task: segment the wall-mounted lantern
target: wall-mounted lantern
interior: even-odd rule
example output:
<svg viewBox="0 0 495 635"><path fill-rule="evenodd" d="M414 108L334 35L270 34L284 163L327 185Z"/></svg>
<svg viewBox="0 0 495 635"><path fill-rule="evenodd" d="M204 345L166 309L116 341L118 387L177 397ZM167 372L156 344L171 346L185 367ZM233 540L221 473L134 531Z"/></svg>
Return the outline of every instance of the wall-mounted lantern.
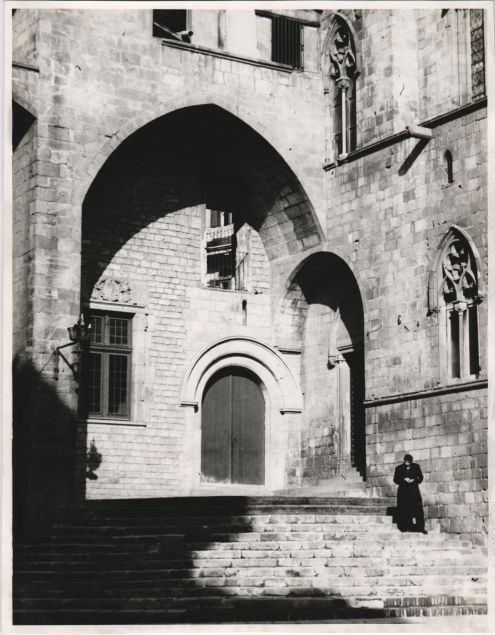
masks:
<svg viewBox="0 0 495 635"><path fill-rule="evenodd" d="M79 380L79 375L78 362L74 363L70 363L68 359L62 353L61 349L76 345L78 346L77 353L81 353L83 348L89 344L91 332L91 323L85 323L82 313L79 319L73 326L67 328L70 341L67 343L56 348L57 362L54 372L55 379L58 379L59 370L58 367L58 359L60 356L70 369L74 378L78 382Z"/></svg>

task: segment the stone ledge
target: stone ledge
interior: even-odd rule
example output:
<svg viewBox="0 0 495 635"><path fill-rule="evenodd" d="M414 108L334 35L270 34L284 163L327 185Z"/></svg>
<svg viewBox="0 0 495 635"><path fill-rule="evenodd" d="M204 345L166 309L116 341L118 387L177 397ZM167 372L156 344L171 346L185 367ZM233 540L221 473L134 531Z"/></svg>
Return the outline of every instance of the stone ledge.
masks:
<svg viewBox="0 0 495 635"><path fill-rule="evenodd" d="M304 69L298 69L291 66L266 60L262 60L238 55L218 50L183 42L178 40L162 40L162 46L167 46L173 48L184 50L188 50L194 53L198 53L229 60L280 71L287 73L298 72L304 72Z"/></svg>
<svg viewBox="0 0 495 635"><path fill-rule="evenodd" d="M342 158L331 162L326 162L323 166L324 171L328 171L335 168L386 148L397 143L404 141L412 136L408 130L405 129L370 144L359 147ZM422 122L419 126L432 129L456 119L460 117L465 116L480 109L487 107L487 97L480 99Z"/></svg>
<svg viewBox="0 0 495 635"><path fill-rule="evenodd" d="M365 407L371 407L377 405L382 405L417 399L422 399L438 395L449 394L470 390L474 390L478 389L487 388L488 384L488 379L481 380L449 385L427 390L409 392L386 396L373 399L367 399L363 402Z"/></svg>

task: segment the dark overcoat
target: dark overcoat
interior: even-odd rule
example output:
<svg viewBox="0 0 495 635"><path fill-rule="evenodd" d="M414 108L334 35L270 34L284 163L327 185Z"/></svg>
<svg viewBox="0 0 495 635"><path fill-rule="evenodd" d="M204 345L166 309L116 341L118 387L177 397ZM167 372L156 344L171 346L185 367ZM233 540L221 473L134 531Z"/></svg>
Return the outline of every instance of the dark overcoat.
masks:
<svg viewBox="0 0 495 635"><path fill-rule="evenodd" d="M398 486L397 499L397 523L400 529L407 529L412 527L412 519L416 518L416 524L418 529L424 528L424 520L422 500L418 485L423 481L423 475L420 466L415 463L410 463L409 470L404 463L399 465L395 468L394 481ZM414 478L414 483L407 483L404 478Z"/></svg>

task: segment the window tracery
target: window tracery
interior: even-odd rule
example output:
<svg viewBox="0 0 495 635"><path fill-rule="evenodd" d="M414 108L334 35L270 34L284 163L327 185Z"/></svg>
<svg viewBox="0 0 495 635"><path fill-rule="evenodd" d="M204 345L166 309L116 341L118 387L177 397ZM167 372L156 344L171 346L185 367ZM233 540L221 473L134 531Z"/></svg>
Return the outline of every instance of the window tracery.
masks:
<svg viewBox="0 0 495 635"><path fill-rule="evenodd" d="M477 376L480 370L479 363L478 320L478 305L480 301L478 286L478 277L475 259L469 244L465 238L453 231L442 251L441 262L441 283L439 287L439 296L440 311L443 315L440 324L443 332L442 336L444 353L444 364L447 370L447 377L451 380L462 379L466 380Z"/></svg>

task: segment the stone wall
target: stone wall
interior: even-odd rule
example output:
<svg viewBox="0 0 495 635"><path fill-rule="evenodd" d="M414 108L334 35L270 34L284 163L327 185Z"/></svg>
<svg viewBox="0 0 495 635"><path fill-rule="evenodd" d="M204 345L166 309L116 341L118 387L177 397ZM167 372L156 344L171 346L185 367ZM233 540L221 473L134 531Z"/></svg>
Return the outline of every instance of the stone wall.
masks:
<svg viewBox="0 0 495 635"><path fill-rule="evenodd" d="M444 526L450 530L469 533L482 530L486 514L486 471L483 465L487 430L486 409L481 405L485 390L450 394L444 379L439 346L439 326L436 314L428 315L428 279L442 239L453 225L463 228L471 238L481 257L480 286L487 283L487 195L486 110L482 109L433 127L433 139L426 143L416 139L409 139L331 169L327 172L329 189L328 232L330 250L339 250L357 273L365 308L366 394L368 401L368 482L378 493L392 493L393 466L408 452L425 465L425 497L428 515L443 518ZM487 305L484 301L479 305L481 382L487 377ZM379 403L380 398L409 392L434 390L446 388L446 395L424 397L411 402L400 399L393 406ZM429 91L428 115L441 111L442 87L448 80L443 76L436 91ZM444 154L447 149L453 154L454 183L448 183Z"/></svg>
<svg viewBox="0 0 495 635"><path fill-rule="evenodd" d="M389 404L370 405L368 412L368 460L370 480L375 492L392 495L395 489L391 481L395 466L406 452L411 453L423 470L424 481L421 487L427 518L438 520L445 531L468 534L473 538L476 533L481 542L488 531L487 430L487 411L486 394L484 390L466 390L438 395L431 395Z"/></svg>

